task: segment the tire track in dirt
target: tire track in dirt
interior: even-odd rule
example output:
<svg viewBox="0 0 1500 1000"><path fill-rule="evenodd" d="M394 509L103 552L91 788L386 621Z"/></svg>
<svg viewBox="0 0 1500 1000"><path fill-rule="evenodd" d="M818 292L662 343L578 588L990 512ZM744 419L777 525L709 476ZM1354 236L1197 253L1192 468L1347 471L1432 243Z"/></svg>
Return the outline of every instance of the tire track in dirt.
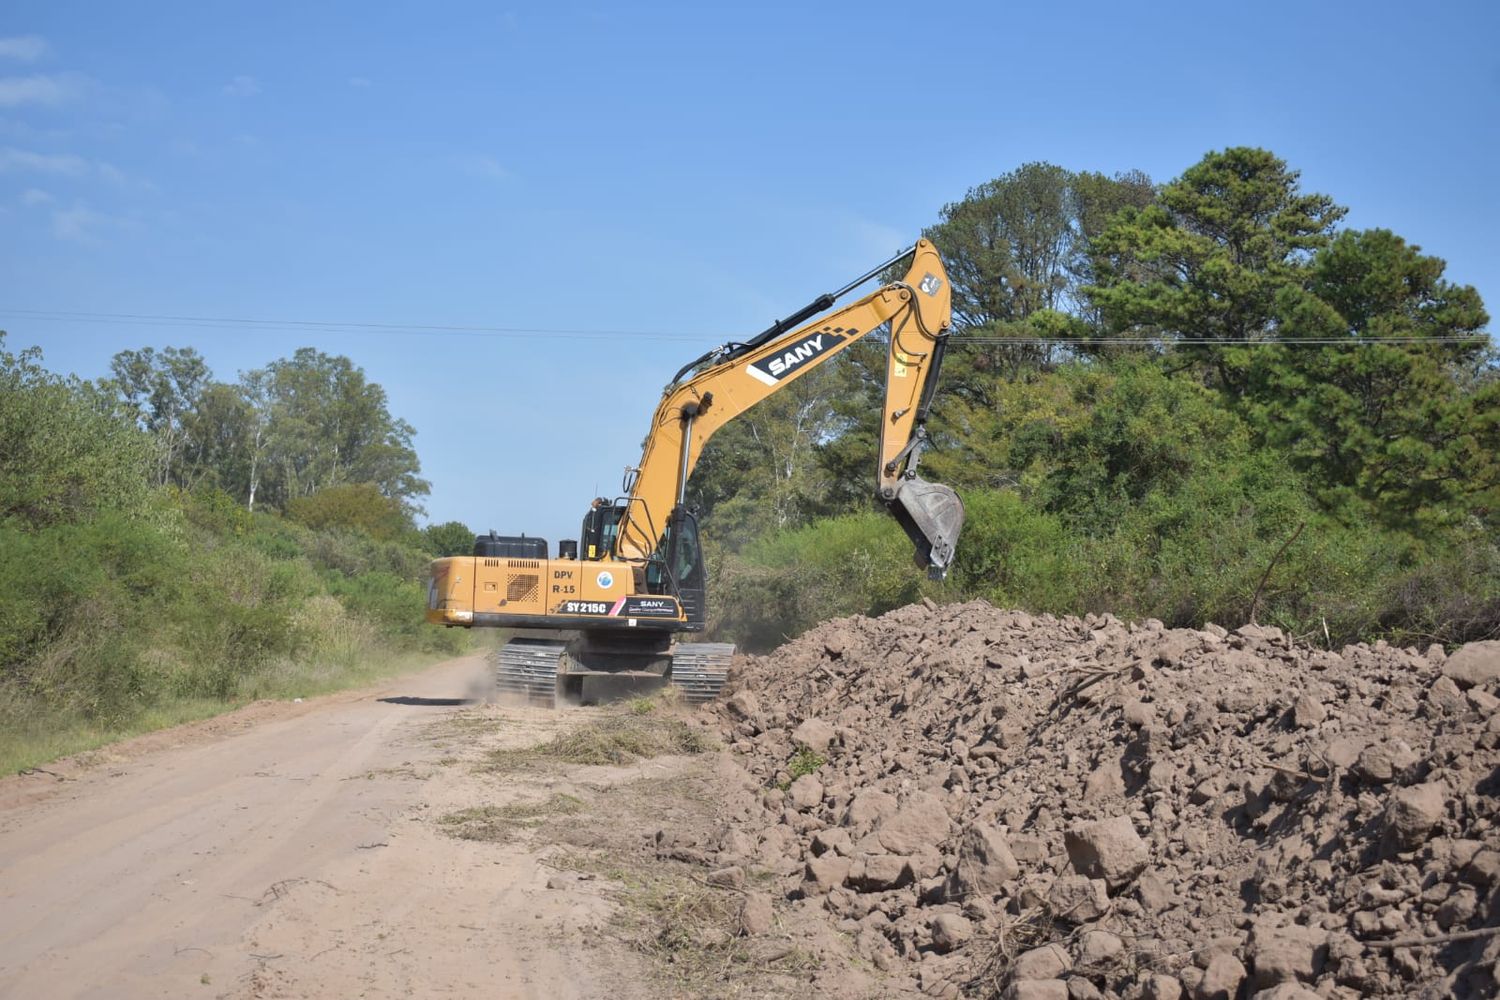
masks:
<svg viewBox="0 0 1500 1000"><path fill-rule="evenodd" d="M522 846L464 843L442 834L428 818L473 803L476 779L466 768L447 766L466 736L440 733L485 667L471 656L395 682L383 690L339 695L284 710L258 706L254 724L206 723L103 755L104 766L58 768L66 783L43 775L0 781L0 997L369 996L631 997L636 972L629 954L603 956L597 933L610 908L600 894L550 892L538 854ZM508 739L532 741L574 721L565 714L506 709Z"/></svg>

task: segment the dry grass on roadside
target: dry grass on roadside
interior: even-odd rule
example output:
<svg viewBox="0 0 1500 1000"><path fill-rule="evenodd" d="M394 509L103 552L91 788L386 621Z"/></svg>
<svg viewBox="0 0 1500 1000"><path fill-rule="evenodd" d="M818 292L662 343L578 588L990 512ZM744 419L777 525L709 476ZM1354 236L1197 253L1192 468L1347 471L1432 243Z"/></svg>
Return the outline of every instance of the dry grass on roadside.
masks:
<svg viewBox="0 0 1500 1000"><path fill-rule="evenodd" d="M620 765L664 755L698 754L714 749L717 744L707 732L668 712L637 700L535 746L522 748L504 748L490 752L485 770L502 772L549 762L570 765Z"/></svg>
<svg viewBox="0 0 1500 1000"><path fill-rule="evenodd" d="M628 857L616 852L569 852L554 855L548 862L559 869L593 874L618 886L610 894L618 906L613 918L614 930L633 947L654 960L656 967L687 995L725 997L764 987L766 973L802 977L817 964L811 955L785 941L736 937L737 919L743 893L707 885L694 867L679 862Z"/></svg>
<svg viewBox="0 0 1500 1000"><path fill-rule="evenodd" d="M491 842L505 842L511 840L519 830L537 828L547 820L560 816L575 814L584 809L584 802L579 798L564 794L557 794L546 800L512 803L507 805L473 807L443 816L438 823L448 834L460 839Z"/></svg>

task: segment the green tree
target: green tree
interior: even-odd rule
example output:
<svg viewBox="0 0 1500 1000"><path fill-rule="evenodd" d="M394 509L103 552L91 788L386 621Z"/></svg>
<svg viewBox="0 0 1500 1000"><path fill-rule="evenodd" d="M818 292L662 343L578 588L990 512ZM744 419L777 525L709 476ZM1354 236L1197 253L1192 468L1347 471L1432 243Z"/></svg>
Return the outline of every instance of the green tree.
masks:
<svg viewBox="0 0 1500 1000"><path fill-rule="evenodd" d="M1333 227L1346 211L1325 195L1302 193L1297 172L1266 150L1237 147L1211 153L1162 190L1156 202L1142 209L1125 208L1091 241L1091 263L1096 284L1085 290L1113 332L1212 341L1227 347L1262 339L1275 334L1278 297L1285 289L1300 287L1306 279L1311 255L1331 242ZM1202 363L1222 387L1236 392L1243 388L1243 355L1214 346L1186 348L1188 356Z"/></svg>
<svg viewBox="0 0 1500 1000"><path fill-rule="evenodd" d="M422 539L425 549L436 557L467 555L472 553L476 536L474 531L462 522L450 521L439 524L431 524L422 529Z"/></svg>
<svg viewBox="0 0 1500 1000"><path fill-rule="evenodd" d="M167 347L158 354L152 347L118 352L111 361L112 378L105 385L117 393L143 429L152 435L157 451L153 480L157 486L172 483L187 488L192 486L198 470L185 459L190 437L189 424L202 394L211 381L211 373L201 356L192 348Z"/></svg>
<svg viewBox="0 0 1500 1000"><path fill-rule="evenodd" d="M351 483L373 483L383 495L398 501L410 511L417 510L417 499L429 493L429 484L419 476L420 465L412 443L414 427L388 413L386 393L346 357L328 355L311 348L301 348L289 359L280 359L242 379L264 425L258 439L251 427L252 453L251 496L261 495L278 508L326 488Z"/></svg>
<svg viewBox="0 0 1500 1000"><path fill-rule="evenodd" d="M393 540L411 531L413 527L408 512L398 499L385 496L374 483L354 483L329 487L307 496L294 498L287 504L286 517L313 529L358 530L380 541Z"/></svg>
<svg viewBox="0 0 1500 1000"><path fill-rule="evenodd" d="M184 444L184 463L194 487L204 486L221 490L234 497L243 498L249 493L253 454L253 432L257 417L252 404L241 386L214 382L203 388L193 409L183 420Z"/></svg>
<svg viewBox="0 0 1500 1000"><path fill-rule="evenodd" d="M1097 282L1092 253L1093 240L1109 226L1117 215L1126 209L1144 209L1156 199L1156 188L1147 174L1137 170L1130 170L1111 176L1095 172L1081 172L1072 177L1073 208L1078 236L1069 266L1071 283L1069 293L1073 306L1072 313L1086 322L1090 333L1095 334L1106 330L1106 323L1099 309L1086 291Z"/></svg>
<svg viewBox="0 0 1500 1000"><path fill-rule="evenodd" d="M16 354L4 350L4 333L0 331L0 520L11 517L33 526L80 520L110 508L130 517L143 511L148 498L147 471L151 466L150 440L119 412L113 395L75 378L62 378L41 367L41 351L33 347Z"/></svg>
<svg viewBox="0 0 1500 1000"><path fill-rule="evenodd" d="M1500 383L1494 378L1494 356L1482 332L1488 319L1476 290L1442 280L1445 264L1387 230L1344 231L1313 260L1305 287L1283 289L1278 301L1278 330L1283 337L1333 343L1280 346L1255 352L1246 363L1246 408L1266 441L1309 477L1324 503L1339 510L1358 500L1389 520L1404 522L1462 517L1477 507L1493 508L1500 478Z"/></svg>
<svg viewBox="0 0 1500 1000"><path fill-rule="evenodd" d="M1030 163L970 190L962 200L944 206L938 222L923 232L940 249L953 286L955 326L960 337L1011 338L1022 343L969 344L955 361L949 382L955 394L987 404L999 376L1011 377L1055 361L1060 351L1052 344L1026 343L1038 338L1084 334L1094 312L1083 291L1093 272L1088 250L1090 241L1119 209L1149 204L1155 194L1149 178L1136 170L1111 177L1096 173L1074 173L1049 163Z"/></svg>

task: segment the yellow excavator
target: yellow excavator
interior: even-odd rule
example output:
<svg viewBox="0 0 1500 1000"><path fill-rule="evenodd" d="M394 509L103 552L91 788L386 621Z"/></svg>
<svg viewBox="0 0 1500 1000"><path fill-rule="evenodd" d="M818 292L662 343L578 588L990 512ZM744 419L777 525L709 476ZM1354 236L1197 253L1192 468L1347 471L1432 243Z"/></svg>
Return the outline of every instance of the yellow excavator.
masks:
<svg viewBox="0 0 1500 1000"><path fill-rule="evenodd" d="M939 253L927 239L745 341L723 344L682 367L663 392L637 467L627 469L621 497L595 499L582 522L580 539L562 541L551 559L544 539L489 534L476 539L474 556L437 559L430 569L427 620L435 625L516 629L513 637L494 655L499 692L551 707L560 699L593 704L673 683L694 703L712 700L722 688L734 649L731 644L675 641L678 636L705 628L706 576L695 513L686 500L687 481L707 442L719 428L876 330L889 329L889 345L877 471L877 496L914 541L916 562L939 580L950 568L965 515L953 489L921 480L915 472L928 439L925 427L951 325L951 290ZM910 257L905 276L831 313L840 297Z"/></svg>

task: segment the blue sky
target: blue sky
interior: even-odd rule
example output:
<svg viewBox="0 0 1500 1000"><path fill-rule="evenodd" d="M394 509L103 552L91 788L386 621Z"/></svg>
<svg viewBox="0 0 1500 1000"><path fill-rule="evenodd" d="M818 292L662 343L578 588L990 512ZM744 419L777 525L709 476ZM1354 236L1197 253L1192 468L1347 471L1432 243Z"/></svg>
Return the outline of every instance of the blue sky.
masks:
<svg viewBox="0 0 1500 1000"><path fill-rule="evenodd" d="M662 383L685 360L730 337L755 331L895 252L970 187L1035 159L1106 173L1135 168L1167 181L1213 148L1266 146L1302 171L1304 185L1351 207L1346 225L1388 227L1449 262L1449 274L1500 308L1496 163L1500 158L1500 6L1492 3L1361 3L569 5L168 2L132 4L7 1L0 13L0 314L10 349L40 344L50 368L98 377L115 351L149 345L195 346L223 379L308 345L349 356L390 393L393 411L416 425L433 520L460 519L476 528L570 537L594 492L614 493L622 467L633 461ZM595 336L498 336L39 318L18 310L630 332Z"/></svg>

